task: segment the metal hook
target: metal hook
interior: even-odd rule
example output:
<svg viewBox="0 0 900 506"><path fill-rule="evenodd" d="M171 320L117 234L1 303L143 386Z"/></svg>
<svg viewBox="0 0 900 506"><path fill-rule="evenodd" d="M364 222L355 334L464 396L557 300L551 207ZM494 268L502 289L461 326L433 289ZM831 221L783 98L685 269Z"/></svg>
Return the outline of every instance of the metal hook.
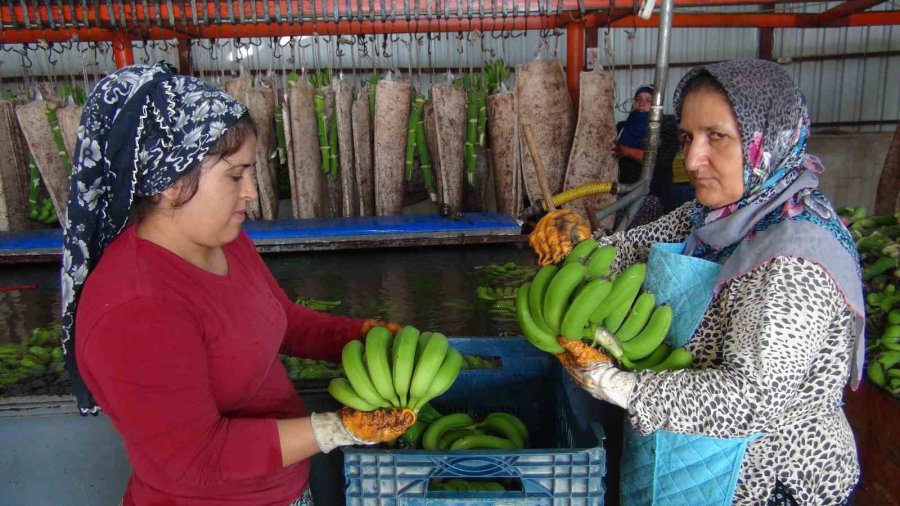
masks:
<svg viewBox="0 0 900 506"><path fill-rule="evenodd" d="M385 58L391 58L393 55L393 53L388 51L388 42L389 38L388 34L384 34L382 40L382 56Z"/></svg>
<svg viewBox="0 0 900 506"><path fill-rule="evenodd" d="M22 59L22 64L23 68L30 69L33 67L33 62L28 54L29 43L24 43L22 51L19 53Z"/></svg>
<svg viewBox="0 0 900 506"><path fill-rule="evenodd" d="M391 33L390 35L390 39L391 43L396 43L401 41L401 38L398 34L395 39L395 35L397 34Z"/></svg>
<svg viewBox="0 0 900 506"><path fill-rule="evenodd" d="M358 49L356 50L360 53L361 57L369 57L368 46L366 40L366 36L361 34L357 36L357 43Z"/></svg>
<svg viewBox="0 0 900 506"><path fill-rule="evenodd" d="M271 37L271 43L273 59L277 59L279 60L283 57L284 53L283 46L277 41L275 37Z"/></svg>
<svg viewBox="0 0 900 506"><path fill-rule="evenodd" d="M218 55L216 52L217 47L215 42L212 40L210 40L209 47L206 47L201 44L201 46L209 52L210 61L218 61Z"/></svg>
<svg viewBox="0 0 900 506"><path fill-rule="evenodd" d="M52 55L55 53L58 54L62 54L63 50L61 49L58 50L54 48L54 43L48 43L46 48L47 56L47 60L50 65L56 65L59 61L59 59L53 59Z"/></svg>

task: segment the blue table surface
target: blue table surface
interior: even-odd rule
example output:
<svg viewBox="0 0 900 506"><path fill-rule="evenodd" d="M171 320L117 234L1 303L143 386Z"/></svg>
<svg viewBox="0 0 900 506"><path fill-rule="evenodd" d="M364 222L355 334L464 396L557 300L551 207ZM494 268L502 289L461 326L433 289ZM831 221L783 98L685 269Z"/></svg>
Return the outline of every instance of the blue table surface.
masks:
<svg viewBox="0 0 900 506"><path fill-rule="evenodd" d="M410 215L375 217L332 218L293 220L252 221L245 223L244 229L253 241L280 240L297 240L330 237L343 237L404 234L408 235L442 233L468 233L514 235L520 234L520 227L510 215L496 213L466 213L462 219L454 219L437 215ZM39 229L35 230L8 232L0 232L0 250L35 250L58 249L62 247L62 229Z"/></svg>

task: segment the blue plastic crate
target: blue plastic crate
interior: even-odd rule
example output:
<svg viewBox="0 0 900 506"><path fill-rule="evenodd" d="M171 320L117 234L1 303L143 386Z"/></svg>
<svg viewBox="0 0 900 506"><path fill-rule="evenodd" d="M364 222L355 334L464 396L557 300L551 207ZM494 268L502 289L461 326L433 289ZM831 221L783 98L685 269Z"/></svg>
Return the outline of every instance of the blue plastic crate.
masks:
<svg viewBox="0 0 900 506"><path fill-rule="evenodd" d="M450 338L450 344L462 353L498 357L503 365L498 370L463 370L452 388L432 404L442 413L466 411L480 416L493 411L505 411L519 416L530 429L530 448L518 451L486 450L462 451L393 450L357 447L344 448L345 497L347 505L500 505L504 504L555 505L603 505L605 492L606 453L603 447L603 405L593 399L572 382L554 357L536 349L521 338ZM431 479L455 479L512 480L521 490L502 492L435 492L426 490Z"/></svg>

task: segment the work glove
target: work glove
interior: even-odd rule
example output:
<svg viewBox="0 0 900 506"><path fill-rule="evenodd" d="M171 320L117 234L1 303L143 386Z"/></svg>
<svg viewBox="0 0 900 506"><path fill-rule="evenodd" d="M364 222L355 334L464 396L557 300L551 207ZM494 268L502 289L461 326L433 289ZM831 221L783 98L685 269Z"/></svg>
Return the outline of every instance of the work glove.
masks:
<svg viewBox="0 0 900 506"><path fill-rule="evenodd" d="M372 328L381 326L386 328L393 334L395 334L401 330L403 326L396 323L372 318L370 319L366 319L360 329L359 337L365 337Z"/></svg>
<svg viewBox="0 0 900 506"><path fill-rule="evenodd" d="M580 386L593 397L627 409L629 404L629 399L636 383L636 374L624 371L617 368L609 357L596 348L580 340L572 341L560 336L557 341L566 351L557 356L565 369Z"/></svg>
<svg viewBox="0 0 900 506"><path fill-rule="evenodd" d="M580 215L569 209L560 209L549 213L539 220L535 228L529 235L528 239L529 243L538 256L538 264L542 266L560 261L568 255L575 245L591 236L591 231L589 225L583 221Z"/></svg>
<svg viewBox="0 0 900 506"><path fill-rule="evenodd" d="M356 444L369 445L394 440L405 432L416 422L417 416L411 409L380 409L369 412L358 411L344 406L340 411L335 412L315 413L311 414L311 423L315 439L321 451L326 454L337 447Z"/></svg>

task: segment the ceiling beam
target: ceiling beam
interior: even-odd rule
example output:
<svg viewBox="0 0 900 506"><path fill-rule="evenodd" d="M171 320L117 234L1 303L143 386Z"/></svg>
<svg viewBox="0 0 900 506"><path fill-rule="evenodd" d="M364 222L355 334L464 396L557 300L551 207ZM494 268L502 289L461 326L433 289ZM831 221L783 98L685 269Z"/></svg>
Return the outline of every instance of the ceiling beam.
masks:
<svg viewBox="0 0 900 506"><path fill-rule="evenodd" d="M724 27L747 28L822 28L818 23L818 14L764 13L677 13L673 16L672 27ZM900 10L854 13L833 22L828 27L880 26L889 25L900 25ZM614 21L611 26L615 28L658 28L659 24L658 14L654 14L647 20L632 15ZM600 23L595 26L606 26Z"/></svg>
<svg viewBox="0 0 900 506"><path fill-rule="evenodd" d="M841 19L856 13L864 11L874 6L884 3L885 0L849 0L818 15L816 25L823 27L829 26Z"/></svg>

